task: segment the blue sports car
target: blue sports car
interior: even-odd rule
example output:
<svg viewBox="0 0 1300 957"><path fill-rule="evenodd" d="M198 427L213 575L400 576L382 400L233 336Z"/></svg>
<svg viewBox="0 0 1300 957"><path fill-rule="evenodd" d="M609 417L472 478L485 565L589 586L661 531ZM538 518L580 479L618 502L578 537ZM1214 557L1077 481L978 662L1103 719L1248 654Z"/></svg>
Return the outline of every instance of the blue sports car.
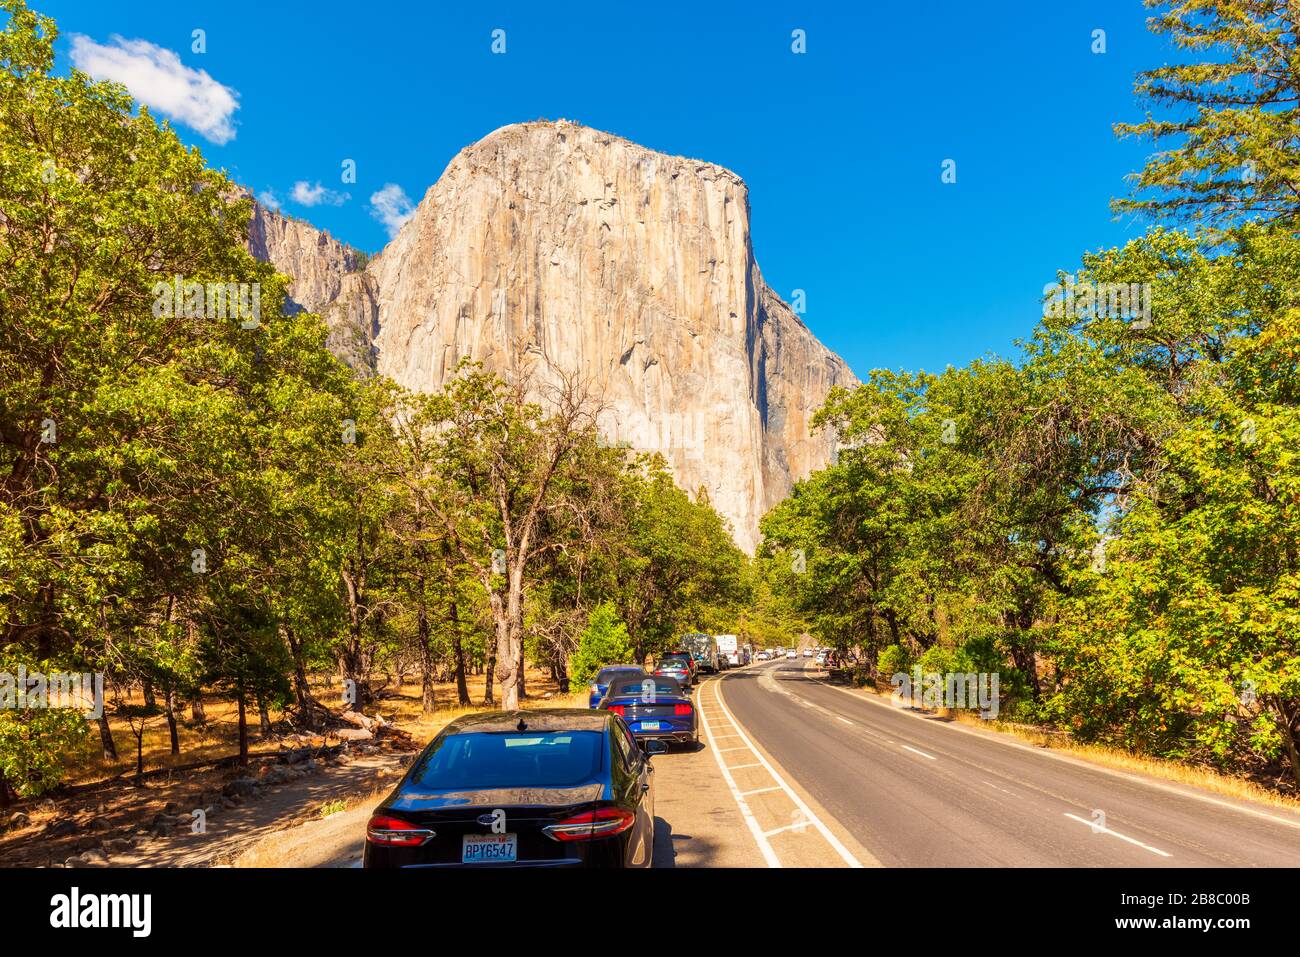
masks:
<svg viewBox="0 0 1300 957"><path fill-rule="evenodd" d="M620 715L638 741L656 740L698 746L699 738L695 709L690 696L675 679L661 676L615 677L599 706Z"/></svg>
<svg viewBox="0 0 1300 957"><path fill-rule="evenodd" d="M645 673L643 667L632 665L616 665L602 668L593 679L590 687L589 708L596 709L605 695L611 680L620 677L626 678L643 677Z"/></svg>

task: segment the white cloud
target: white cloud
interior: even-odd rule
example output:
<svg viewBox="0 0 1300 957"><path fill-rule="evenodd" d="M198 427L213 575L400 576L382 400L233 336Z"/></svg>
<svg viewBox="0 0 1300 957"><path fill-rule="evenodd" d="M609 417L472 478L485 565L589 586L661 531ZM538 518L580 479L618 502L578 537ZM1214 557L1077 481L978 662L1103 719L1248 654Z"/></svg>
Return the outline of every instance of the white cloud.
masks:
<svg viewBox="0 0 1300 957"><path fill-rule="evenodd" d="M299 181L294 184L290 197L295 203L311 207L323 204L334 206L340 206L350 198L350 194L337 192L322 186L318 181L314 186L305 181Z"/></svg>
<svg viewBox="0 0 1300 957"><path fill-rule="evenodd" d="M385 226L390 237L395 236L401 227L414 214L414 206L399 184L388 183L370 197L371 214Z"/></svg>
<svg viewBox="0 0 1300 957"><path fill-rule="evenodd" d="M281 207L281 202L272 189L268 188L257 194L256 198L263 206L278 211Z"/></svg>
<svg viewBox="0 0 1300 957"><path fill-rule="evenodd" d="M236 132L231 117L239 107L237 91L216 82L206 71L186 68L175 52L143 40L128 40L113 34L108 44L99 44L87 36L73 34L71 57L74 66L98 80L109 80L123 84L137 101L170 118L190 127L219 146L235 138Z"/></svg>

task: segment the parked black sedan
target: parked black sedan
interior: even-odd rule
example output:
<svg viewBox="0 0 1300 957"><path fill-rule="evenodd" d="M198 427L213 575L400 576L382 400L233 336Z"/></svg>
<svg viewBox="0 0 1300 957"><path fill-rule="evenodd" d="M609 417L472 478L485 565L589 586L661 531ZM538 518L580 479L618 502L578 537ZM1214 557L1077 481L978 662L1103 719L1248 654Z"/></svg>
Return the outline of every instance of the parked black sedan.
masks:
<svg viewBox="0 0 1300 957"><path fill-rule="evenodd" d="M666 750L662 742L637 743L622 718L607 710L543 709L476 714L454 720L427 746L395 789L376 809L369 822L364 852L364 867L651 866L654 825L653 769L648 756Z"/></svg>

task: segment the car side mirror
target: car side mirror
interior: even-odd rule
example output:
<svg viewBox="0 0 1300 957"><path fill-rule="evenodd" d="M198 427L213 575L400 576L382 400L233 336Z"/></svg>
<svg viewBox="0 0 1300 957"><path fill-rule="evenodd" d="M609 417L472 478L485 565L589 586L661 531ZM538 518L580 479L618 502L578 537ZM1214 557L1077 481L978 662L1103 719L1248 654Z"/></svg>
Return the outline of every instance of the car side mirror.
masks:
<svg viewBox="0 0 1300 957"><path fill-rule="evenodd" d="M664 754L668 750L667 746L662 740L652 739L643 742L642 747L643 752L648 755Z"/></svg>

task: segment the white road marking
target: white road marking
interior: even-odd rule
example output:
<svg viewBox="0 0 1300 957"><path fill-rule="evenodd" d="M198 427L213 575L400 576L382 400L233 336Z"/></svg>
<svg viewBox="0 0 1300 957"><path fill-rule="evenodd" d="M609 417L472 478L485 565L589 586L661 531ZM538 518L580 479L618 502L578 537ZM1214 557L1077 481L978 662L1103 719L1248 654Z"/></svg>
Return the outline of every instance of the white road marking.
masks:
<svg viewBox="0 0 1300 957"><path fill-rule="evenodd" d="M848 719L841 716L836 716L838 720L842 722L851 726L855 724L854 722Z"/></svg>
<svg viewBox="0 0 1300 957"><path fill-rule="evenodd" d="M747 764L735 766L731 766L729 770L737 770L757 767L761 767L762 765L758 763L751 763Z"/></svg>
<svg viewBox="0 0 1300 957"><path fill-rule="evenodd" d="M1142 848L1153 853L1168 858L1173 856L1169 853L1117 832L1071 813L1066 812L1064 816L1092 828L1097 833L1105 833Z"/></svg>
<svg viewBox="0 0 1300 957"><path fill-rule="evenodd" d="M735 726L737 731L776 783L805 815L806 823L811 823L850 868L862 868L862 864L829 829L798 794L792 789L753 744L734 715L727 706L721 689L725 676L717 681L714 691L719 705Z"/></svg>
<svg viewBox="0 0 1300 957"><path fill-rule="evenodd" d="M936 757L920 750L907 745L900 745L904 749L910 751L923 757L932 760L937 760Z"/></svg>
<svg viewBox="0 0 1300 957"><path fill-rule="evenodd" d="M972 736L1004 746L1065 763L1193 800L1232 810L1300 830L1300 817L1287 818L1252 807L1234 803L1115 769L1043 748L1035 747L1012 740L1004 733L993 731L980 731L953 723L928 723L932 727L942 727L953 732ZM898 708L869 694L858 694L849 689L825 682L820 682L826 687L845 694L857 700L920 720L927 720L923 713Z"/></svg>
<svg viewBox="0 0 1300 957"><path fill-rule="evenodd" d="M801 832L806 829L809 825L807 821L800 821L791 824L778 827L764 832L765 836L772 836L790 830L797 829Z"/></svg>
<svg viewBox="0 0 1300 957"><path fill-rule="evenodd" d="M719 753L725 752L736 751L741 751L749 749L743 746L739 746L737 747L730 747L726 748L718 749Z"/></svg>
<svg viewBox="0 0 1300 957"><path fill-rule="evenodd" d="M713 736L707 717L704 717L704 729L719 768L738 805L744 820L754 837L761 853L768 866L772 868L780 868L782 865L736 784L729 768L725 764L721 756L713 746Z"/></svg>
<svg viewBox="0 0 1300 957"><path fill-rule="evenodd" d="M747 796L762 793L781 790L779 786L771 786L767 787L763 787L741 792L743 796Z"/></svg>

